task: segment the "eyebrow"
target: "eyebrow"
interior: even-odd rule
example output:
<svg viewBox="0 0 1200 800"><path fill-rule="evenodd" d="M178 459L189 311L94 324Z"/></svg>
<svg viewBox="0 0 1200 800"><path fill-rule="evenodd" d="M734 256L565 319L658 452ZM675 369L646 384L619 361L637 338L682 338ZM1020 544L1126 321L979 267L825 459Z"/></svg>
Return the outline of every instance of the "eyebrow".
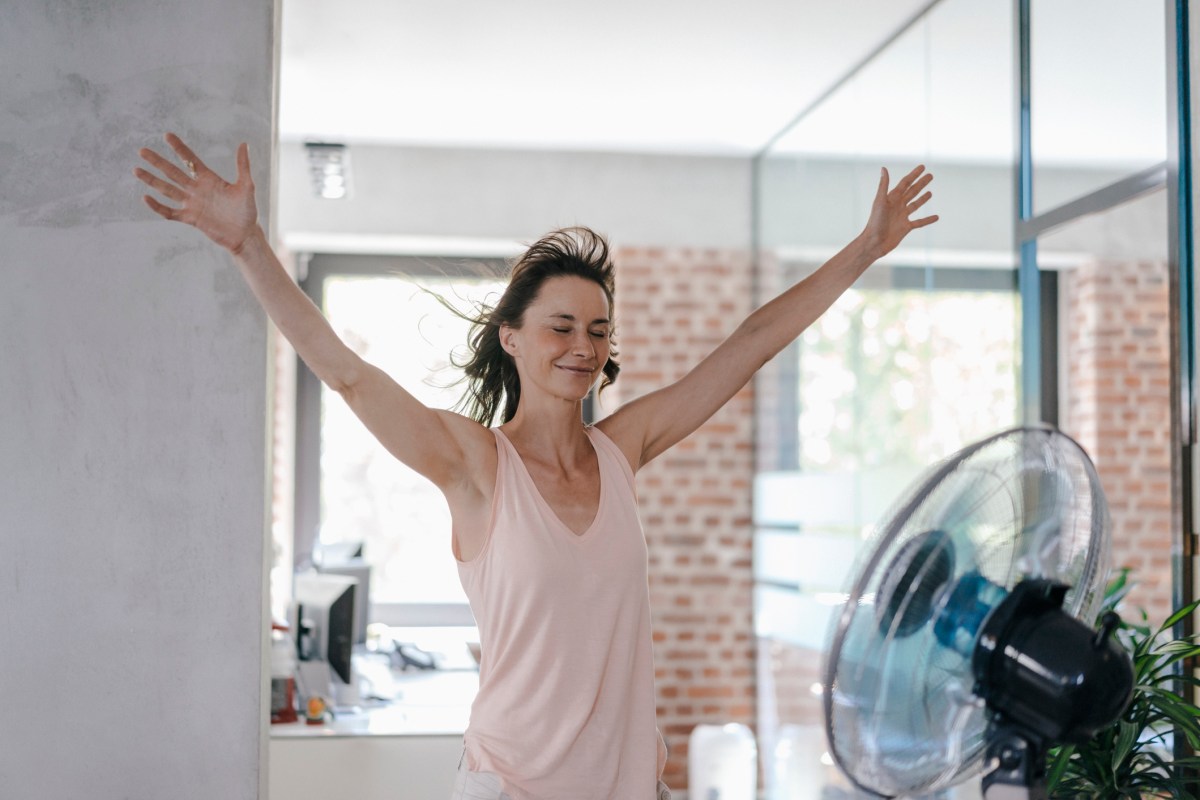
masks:
<svg viewBox="0 0 1200 800"><path fill-rule="evenodd" d="M554 319L561 319L573 322L577 320L574 315L566 313L552 314L547 318ZM611 323L608 318L598 318L593 320L590 324L603 324L607 325Z"/></svg>

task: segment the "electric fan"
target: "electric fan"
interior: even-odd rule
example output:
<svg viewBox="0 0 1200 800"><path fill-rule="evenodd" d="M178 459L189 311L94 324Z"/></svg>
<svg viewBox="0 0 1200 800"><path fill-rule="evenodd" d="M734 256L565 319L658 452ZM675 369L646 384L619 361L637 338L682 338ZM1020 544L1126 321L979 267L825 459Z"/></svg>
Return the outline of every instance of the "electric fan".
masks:
<svg viewBox="0 0 1200 800"><path fill-rule="evenodd" d="M968 447L930 469L893 506L853 575L846 604L833 622L823 677L826 732L836 764L859 789L885 798L938 791L984 771L985 798L1044 798L1046 749L1062 742L1083 742L1117 719L1132 695L1133 672L1128 656L1110 637L1119 620L1112 614L1096 631L1091 626L1106 582L1110 524L1105 499L1093 464L1075 440L1050 427L1025 427L1002 432Z"/></svg>

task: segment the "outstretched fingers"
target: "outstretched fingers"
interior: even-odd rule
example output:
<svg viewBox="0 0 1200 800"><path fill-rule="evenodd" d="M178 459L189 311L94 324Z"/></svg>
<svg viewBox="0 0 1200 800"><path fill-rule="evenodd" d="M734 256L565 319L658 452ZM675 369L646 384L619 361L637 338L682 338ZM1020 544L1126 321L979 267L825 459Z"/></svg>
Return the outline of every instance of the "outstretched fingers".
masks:
<svg viewBox="0 0 1200 800"><path fill-rule="evenodd" d="M156 213L168 220L177 220L180 210L165 205L148 195L144 195L143 200L148 207Z"/></svg>
<svg viewBox="0 0 1200 800"><path fill-rule="evenodd" d="M900 181L894 191L898 194L898 199L903 205L905 217L910 217L929 201L932 196L932 191L924 191L933 179L932 173L926 172L924 165L918 165ZM920 228L936 222L938 217L933 215L916 220L909 220L910 229Z"/></svg>
<svg viewBox="0 0 1200 800"><path fill-rule="evenodd" d="M926 191L923 195L909 203L906 208L907 213L910 215L918 210L932 198L932 192Z"/></svg>
<svg viewBox="0 0 1200 800"><path fill-rule="evenodd" d="M927 173L919 180L914 183L905 197L909 201L905 207L905 215L909 217L916 212L932 198L932 191L926 191L918 197L912 199L916 194L926 187L933 178L932 174ZM926 217L909 221L910 229L915 229L927 226L937 221L939 217L935 214Z"/></svg>
<svg viewBox="0 0 1200 800"><path fill-rule="evenodd" d="M181 186L187 187L193 184L193 178L185 173L178 167L160 155L155 151L148 148L143 148L138 152L142 158L156 168L172 181Z"/></svg>
<svg viewBox="0 0 1200 800"><path fill-rule="evenodd" d="M178 202L182 202L186 199L187 195L177 186L164 180L142 168L139 167L134 169L134 174L139 180L153 188L169 199Z"/></svg>
<svg viewBox="0 0 1200 800"><path fill-rule="evenodd" d="M899 181L893 191L894 196L907 204L932 178L932 174L925 173L925 165L918 165Z"/></svg>
<svg viewBox="0 0 1200 800"><path fill-rule="evenodd" d="M209 169L204 163L178 136L173 133L168 133L163 137L166 141L185 164L189 166L192 173L193 177Z"/></svg>
<svg viewBox="0 0 1200 800"><path fill-rule="evenodd" d="M911 203L930 183L933 179L932 173L926 173L916 181L910 185L904 194L904 199L906 203Z"/></svg>

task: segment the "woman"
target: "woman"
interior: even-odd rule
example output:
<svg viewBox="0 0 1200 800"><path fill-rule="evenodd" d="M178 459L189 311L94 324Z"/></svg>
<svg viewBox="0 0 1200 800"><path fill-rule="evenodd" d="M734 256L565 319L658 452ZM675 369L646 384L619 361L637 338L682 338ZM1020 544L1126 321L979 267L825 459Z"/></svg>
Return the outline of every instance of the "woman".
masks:
<svg viewBox="0 0 1200 800"><path fill-rule="evenodd" d="M656 728L645 544L637 515L633 480L637 470L693 432L737 392L762 365L800 334L877 259L896 247L911 230L933 223L938 217L911 218L928 200L931 176L918 166L891 189L885 169L863 233L814 273L754 312L725 341L681 380L626 404L592 427L581 423L582 403L599 377L616 378L613 344L613 270L604 241L585 229L558 230L535 244L517 261L506 292L472 337L473 355L467 368L474 418L425 407L393 380L350 350L281 267L258 224L247 147L238 147L236 183L223 182L176 135L165 137L188 171L149 149L140 153L163 177L138 168L135 175L175 204L170 207L146 195L145 202L162 217L193 225L230 253L261 305L315 374L343 397L386 449L439 487L451 508L453 551L482 639L480 687L464 742L455 797L525 800L624 800L653 797L666 751ZM503 403L502 425L488 428Z"/></svg>

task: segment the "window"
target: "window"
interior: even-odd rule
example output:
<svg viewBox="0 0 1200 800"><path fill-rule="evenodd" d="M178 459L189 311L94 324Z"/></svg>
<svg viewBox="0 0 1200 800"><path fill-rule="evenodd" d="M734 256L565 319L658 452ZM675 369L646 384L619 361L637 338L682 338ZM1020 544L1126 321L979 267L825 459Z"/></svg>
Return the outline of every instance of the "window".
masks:
<svg viewBox="0 0 1200 800"><path fill-rule="evenodd" d="M821 662L832 614L840 610L849 573L884 513L927 467L969 443L1016 423L1020 332L1016 275L1012 268L918 268L875 265L776 361L773 387L760 380L761 393L777 394L770 414L760 416L760 469L755 480L754 590L755 628L759 646L759 713L775 786L839 785L827 757L816 763L826 745L822 731ZM809 264L783 264L783 272L791 283L813 267ZM777 449L762 445L771 439L781 443Z"/></svg>
<svg viewBox="0 0 1200 800"><path fill-rule="evenodd" d="M299 566L328 546L361 541L365 560L371 565L371 619L397 625L472 624L451 551L449 511L440 492L427 480L397 460L380 445L339 396L302 369L298 396L296 561ZM340 337L360 355L392 376L420 401L432 407L452 409L462 395L461 371L451 364L451 354L465 354L470 324L446 307L446 303L466 313L500 294L499 264L435 259L396 259L318 256L313 259L304 285Z"/></svg>
<svg viewBox="0 0 1200 800"><path fill-rule="evenodd" d="M1019 418L1022 325L1013 240L1014 185L1013 6L982 0L946 0L932 4L771 140L757 160L756 226L761 296L765 298L802 277L858 234L867 218L883 165L894 181L920 163L935 175L932 202L919 213L938 213L939 224L915 232L884 261L873 266L796 344L769 364L756 383L758 422L754 518L754 613L758 648L758 737L771 761L763 767L768 796L805 796L810 786L847 787L824 753L821 662L832 613L842 607L847 576L876 526L904 491L927 467L971 442L1015 424ZM977 783L955 797L978 797Z"/></svg>
<svg viewBox="0 0 1200 800"><path fill-rule="evenodd" d="M760 471L756 484L756 597L758 634L818 652L824 646L829 611L840 603L840 593L862 542L893 501L926 467L984 436L1017 424L1019 306L1014 270L879 268L839 299L804 335L786 356L792 369L781 369L781 392L795 395L763 426L784 432L778 439L791 442L789 458L776 454L774 469Z"/></svg>

